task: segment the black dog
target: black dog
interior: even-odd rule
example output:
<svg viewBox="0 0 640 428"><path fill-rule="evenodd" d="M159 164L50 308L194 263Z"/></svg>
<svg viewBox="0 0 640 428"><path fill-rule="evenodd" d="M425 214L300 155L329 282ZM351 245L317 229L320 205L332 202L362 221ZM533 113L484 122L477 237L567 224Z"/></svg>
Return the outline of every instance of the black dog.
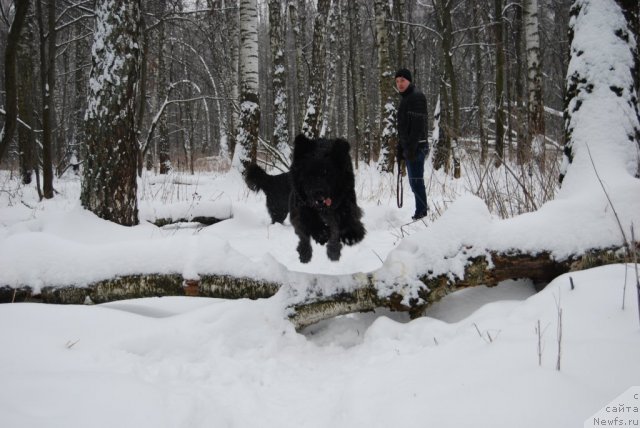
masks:
<svg viewBox="0 0 640 428"><path fill-rule="evenodd" d="M244 174L245 182L250 189L256 192L262 190L266 196L266 205L272 221L272 223L283 223L289 212L289 197L291 190L290 177L288 172L275 175L269 175L259 166L255 164L251 164L246 166Z"/></svg>
<svg viewBox="0 0 640 428"><path fill-rule="evenodd" d="M290 170L291 190L289 205L291 222L300 240L297 249L301 263L308 263L312 256L311 237L321 245L327 244L327 256L333 261L339 260L342 244L351 245L358 243L364 238L366 231L361 221L362 213L356 202L354 174L349 153L350 147L348 142L342 139L329 140L325 139L310 140L303 135L298 135L295 140L292 165Z"/></svg>

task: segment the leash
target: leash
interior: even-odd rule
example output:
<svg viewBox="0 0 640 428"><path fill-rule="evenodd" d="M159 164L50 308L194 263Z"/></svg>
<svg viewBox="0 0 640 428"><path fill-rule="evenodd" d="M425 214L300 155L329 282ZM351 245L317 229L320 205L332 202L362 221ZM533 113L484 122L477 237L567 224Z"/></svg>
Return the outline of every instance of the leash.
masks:
<svg viewBox="0 0 640 428"><path fill-rule="evenodd" d="M402 163L400 160L398 163L397 182L396 191L396 195L397 207L402 209L403 205L403 191L402 168Z"/></svg>

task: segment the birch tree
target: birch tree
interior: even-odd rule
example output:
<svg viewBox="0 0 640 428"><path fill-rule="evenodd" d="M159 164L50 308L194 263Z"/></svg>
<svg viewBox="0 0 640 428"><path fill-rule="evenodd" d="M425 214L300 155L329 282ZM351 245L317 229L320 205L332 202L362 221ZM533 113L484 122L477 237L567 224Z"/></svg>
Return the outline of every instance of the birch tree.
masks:
<svg viewBox="0 0 640 428"><path fill-rule="evenodd" d="M269 25L272 66L272 86L274 110L274 119L272 144L277 150L284 160L289 160L291 151L289 143L288 122L288 100L286 84L288 79L285 61L285 45L284 34L282 26L282 12L280 0L269 0Z"/></svg>
<svg viewBox="0 0 640 428"><path fill-rule="evenodd" d="M573 167L578 171L595 169L597 174L597 163L620 159L627 160L623 173L629 172L636 177L640 176L640 157L638 149L640 142L640 122L638 114L637 88L634 73L638 63L637 44L632 23L628 21L630 7L638 6L622 0L573 0L569 32L571 57L567 73L567 95L565 109L566 144L560 178L563 188L578 189L585 184L574 180L584 180L584 174L576 173L577 179L571 180ZM593 28L597 28L599 42L607 49L595 49L591 32ZM593 26L601 22L610 23L610 28L603 29ZM600 115L601 110L609 114ZM636 162L628 162L635 158Z"/></svg>
<svg viewBox="0 0 640 428"><path fill-rule="evenodd" d="M484 92L482 51L480 46L482 26L482 19L480 11L480 5L477 1L473 7L473 24L475 28L472 31L472 39L474 59L475 96L475 102L477 110L477 119L478 137L480 144L480 163L485 166L488 156L488 141L486 136L484 124L485 116L485 109L483 97Z"/></svg>
<svg viewBox="0 0 640 428"><path fill-rule="evenodd" d="M299 126L304 120L304 114L305 98L304 94L305 68L303 49L305 45L305 38L301 28L306 28L306 17L305 0L289 0L288 8L290 25L293 35L292 37L293 41L295 56L295 68L296 78L294 83L293 92L295 101L292 105L293 109L293 121L295 126Z"/></svg>
<svg viewBox="0 0 640 428"><path fill-rule="evenodd" d="M99 0L96 4L96 26L92 48L92 63L88 94L88 105L85 115L86 137L86 164L82 183L81 200L83 206L102 218L123 225L134 225L138 223L137 191L137 160L139 153L135 121L136 103L136 88L139 76L140 40L140 0Z"/></svg>
<svg viewBox="0 0 640 428"><path fill-rule="evenodd" d="M544 160L545 134L544 107L542 93L542 81L540 47L539 22L538 17L538 0L524 0L524 24L527 70L527 90L528 94L527 111L527 124L526 143L523 149L518 151L518 162L522 165L526 164L530 159L532 149L540 161Z"/></svg>
<svg viewBox="0 0 640 428"><path fill-rule="evenodd" d="M312 63L310 73L310 82L302 128L302 132L309 138L316 138L320 136L320 120L322 116L322 108L325 92L325 48L326 26L331 0L318 0L316 16L314 22L312 49Z"/></svg>
<svg viewBox="0 0 640 428"><path fill-rule="evenodd" d="M259 134L260 112L258 87L259 83L258 29L258 23L257 0L240 0L240 42L239 63L240 85L240 112L235 151L233 157L232 166L241 171L245 162L255 163L257 156L257 150Z"/></svg>
<svg viewBox="0 0 640 428"><path fill-rule="evenodd" d="M365 117L365 111L367 104L364 98L363 77L363 73L361 57L362 49L359 6L358 2L347 2L348 12L349 38L349 70L351 89L352 102L351 102L354 125L355 141L354 147L356 168L358 167L359 157L362 148L360 143L363 139L363 132Z"/></svg>
<svg viewBox="0 0 640 428"><path fill-rule="evenodd" d="M391 19L391 12L389 8L389 2L385 0L374 0L376 36L376 46L378 57L378 79L380 103L379 116L380 127L379 128L380 150L378 161L378 169L385 172L392 171L395 157L394 155L397 143L396 114L393 73L390 56L389 47L389 37L386 23Z"/></svg>
<svg viewBox="0 0 640 428"><path fill-rule="evenodd" d="M337 0L330 3L327 19L327 34L325 60L325 74L324 78L325 86L321 120L319 128L319 136L332 135L334 131L332 127L336 109L335 93L339 82L336 82L336 72L338 65L337 38L338 30L337 26L338 22Z"/></svg>

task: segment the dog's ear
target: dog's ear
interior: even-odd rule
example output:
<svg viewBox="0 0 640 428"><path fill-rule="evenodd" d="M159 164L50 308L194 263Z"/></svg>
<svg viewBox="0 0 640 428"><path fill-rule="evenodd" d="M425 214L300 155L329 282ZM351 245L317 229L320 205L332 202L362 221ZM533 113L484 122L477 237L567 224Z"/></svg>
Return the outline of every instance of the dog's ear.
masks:
<svg viewBox="0 0 640 428"><path fill-rule="evenodd" d="M339 138L334 140L332 144L331 151L332 157L338 160L350 160L349 151L350 153L350 144L344 139Z"/></svg>
<svg viewBox="0 0 640 428"><path fill-rule="evenodd" d="M301 157L307 153L312 151L315 146L315 142L306 137L303 133L296 136L294 143L294 147L293 158L296 159Z"/></svg>

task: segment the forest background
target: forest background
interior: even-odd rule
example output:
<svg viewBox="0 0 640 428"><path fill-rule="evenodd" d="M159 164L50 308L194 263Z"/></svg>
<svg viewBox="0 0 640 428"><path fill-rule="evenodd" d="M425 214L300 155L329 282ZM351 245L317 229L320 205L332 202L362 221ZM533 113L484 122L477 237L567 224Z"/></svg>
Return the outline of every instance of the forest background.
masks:
<svg viewBox="0 0 640 428"><path fill-rule="evenodd" d="M381 171L393 170L395 104L399 101L393 85L393 71L404 66L414 72L414 81L427 96L434 152L434 167L459 176L460 158L470 159L468 170L480 171L486 163L511 163L525 193L542 188L541 202L522 195L524 212L553 197L564 140L563 117L566 71L569 58L569 0L482 0L304 1L206 1L163 0L140 2L139 55L142 61L136 70L135 129L140 151L137 164L164 174L172 169L189 172L226 169L234 156L254 161L259 160L286 170L292 137L302 131L311 136L346 137L351 143L355 162L377 163ZM2 159L2 167L20 170L25 184L30 183L35 173L42 171L42 197L54 197L52 178L60 175L73 163L86 161L82 147L91 125L85 121L89 104L93 44L97 31L95 1L45 0L30 3L16 52L19 123ZM0 1L0 70L4 68L13 1ZM0 83L0 104L6 105L6 81ZM253 40L257 45L247 50L245 40ZM247 101L258 106L247 113ZM238 142L245 151L235 151Z"/></svg>

